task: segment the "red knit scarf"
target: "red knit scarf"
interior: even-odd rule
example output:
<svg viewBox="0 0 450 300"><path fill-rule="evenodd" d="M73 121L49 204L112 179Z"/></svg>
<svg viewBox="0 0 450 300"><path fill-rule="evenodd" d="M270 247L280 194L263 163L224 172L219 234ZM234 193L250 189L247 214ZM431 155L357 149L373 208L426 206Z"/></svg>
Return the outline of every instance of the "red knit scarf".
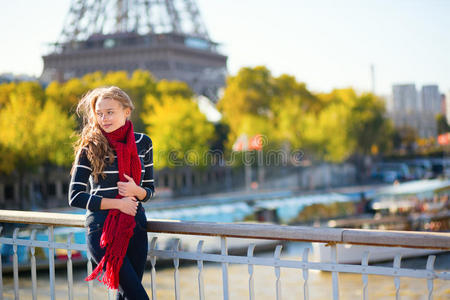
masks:
<svg viewBox="0 0 450 300"><path fill-rule="evenodd" d="M111 209L105 221L101 237L100 244L102 248L107 248L104 256L95 269L85 280L87 281L97 279L111 289L118 289L119 283L119 272L123 262L123 259L127 251L129 241L133 234L135 223L134 216L123 213L117 209ZM132 122L127 120L125 124L121 127L112 132L108 133L102 129L102 131L117 154L119 177L119 181L128 181L124 176L124 174L131 176L136 183L140 184L141 174L141 166L137 151ZM124 198L119 193L115 198ZM103 277L99 277L103 274Z"/></svg>

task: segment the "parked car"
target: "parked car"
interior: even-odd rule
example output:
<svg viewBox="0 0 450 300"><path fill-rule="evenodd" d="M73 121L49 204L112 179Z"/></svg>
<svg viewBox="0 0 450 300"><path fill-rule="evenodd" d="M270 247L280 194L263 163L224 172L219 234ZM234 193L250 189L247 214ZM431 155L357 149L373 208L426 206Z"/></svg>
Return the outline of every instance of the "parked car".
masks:
<svg viewBox="0 0 450 300"><path fill-rule="evenodd" d="M433 177L432 165L430 161L431 160L423 159L415 159L406 162L414 179L429 179Z"/></svg>
<svg viewBox="0 0 450 300"><path fill-rule="evenodd" d="M433 178L434 178L441 176L448 176L450 172L449 173L450 165L450 160L446 158L433 158L431 161L431 165L432 165L431 169L433 173Z"/></svg>
<svg viewBox="0 0 450 300"><path fill-rule="evenodd" d="M384 182L391 183L397 180L400 181L410 180L414 178L409 169L407 163L389 162L382 162L384 163L379 163L375 165L372 169L371 178L380 180Z"/></svg>

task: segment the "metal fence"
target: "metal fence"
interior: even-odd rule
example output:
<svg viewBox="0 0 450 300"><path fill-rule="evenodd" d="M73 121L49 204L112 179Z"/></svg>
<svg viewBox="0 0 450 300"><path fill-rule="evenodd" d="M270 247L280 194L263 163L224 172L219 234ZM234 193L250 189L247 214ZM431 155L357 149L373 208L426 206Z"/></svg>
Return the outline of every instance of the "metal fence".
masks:
<svg viewBox="0 0 450 300"><path fill-rule="evenodd" d="M382 246L437 250L450 250L450 233L410 232L307 227L259 224L224 224L204 222L189 222L162 220L149 220L147 230L157 235L162 233L178 235L211 236L220 238L220 248L218 252L203 251L205 241L199 240L194 251L180 248L180 240L176 238L170 250L157 247L158 237L153 237L150 242L148 256L151 266L151 295L153 300L157 299L156 272L155 268L157 260L172 260L174 268L174 289L175 299L181 299L179 272L180 260L197 262L198 273L197 282L199 299L205 299L205 288L203 274L203 262L212 262L221 264L223 299L230 299L228 275L229 264L248 265L248 289L249 299L255 299L254 272L255 266L274 267L276 299L282 299L280 269L291 268L302 270L303 298L309 300L308 283L310 269L331 272L332 276L332 299L339 299L339 273L362 274L362 298L367 300L368 275L392 276L395 288L396 299L399 299L400 285L400 278L421 278L427 282L427 290L423 292L429 300L433 298L434 280L438 279L450 282L450 272L434 270L435 255L429 255L425 269L401 268L401 253L395 255L392 266L369 265L370 250L364 251L360 264L338 263L338 245L362 245L368 249L372 246ZM15 228L11 237L0 236L0 245L12 245L13 251L12 267L15 299L19 299L19 263L18 246L25 246L30 254L30 263L32 298L37 299L36 271L37 267L35 252L37 248L47 249L50 290L50 298L55 300L55 249L67 249L67 276L68 292L67 299L74 299L72 251L86 251L86 243L73 243L73 234L69 234L66 242L55 241L55 226L84 227L84 216L80 215L53 213L10 211L4 210L0 212L0 223L33 224L48 227L47 240L36 239L36 229L32 230L28 238L19 238L20 227ZM272 257L254 257L255 243L248 242L246 255L230 255L228 243L230 238L242 238L250 240L282 241L305 241L326 244L330 250L330 258L326 261L310 261L308 247L303 251L301 260L281 259L282 244L276 246ZM3 286L4 266L0 258L0 300L4 299ZM93 282L86 283L88 290L88 299L92 299ZM87 273L91 273L92 265L88 255L87 266ZM113 293L106 292L109 300L113 298Z"/></svg>

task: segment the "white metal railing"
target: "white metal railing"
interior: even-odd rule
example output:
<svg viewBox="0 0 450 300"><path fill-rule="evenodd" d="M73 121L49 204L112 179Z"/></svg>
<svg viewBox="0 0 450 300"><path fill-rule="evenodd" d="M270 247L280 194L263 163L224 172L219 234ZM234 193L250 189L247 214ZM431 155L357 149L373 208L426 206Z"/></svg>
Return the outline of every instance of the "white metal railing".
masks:
<svg viewBox="0 0 450 300"><path fill-rule="evenodd" d="M308 283L310 269L332 272L332 291L333 299L339 299L339 282L338 277L340 273L354 273L362 275L362 298L367 300L368 275L379 275L393 277L396 297L399 298L400 278L420 278L426 280L428 290L423 293L431 300L433 296L434 280L438 279L450 282L450 271L436 271L434 267L435 255L429 255L425 269L401 268L401 253L396 255L392 267L369 265L369 251L365 251L360 264L338 263L338 246L344 244L373 246L401 247L423 249L450 250L450 233L409 232L307 227L260 224L224 224L204 222L188 222L164 220L149 220L148 225L148 232L159 234L177 234L201 236L212 236L220 238L220 249L216 252L204 252L204 240L199 240L194 251L180 249L180 240L176 239L172 249L161 249L157 245L158 237L152 237L149 247L148 256L151 266L151 291L152 299L156 300L156 261L165 259L173 261L174 270L174 289L175 299L180 299L180 290L179 267L180 260L196 261L198 270L198 294L200 299L205 299L205 288L203 276L203 262L213 262L221 264L223 299L229 299L228 269L230 264L248 265L248 286L250 299L255 299L254 274L254 266L274 267L276 299L281 299L281 268L292 268L301 270L303 277L303 298L309 300ZM0 222L43 225L48 227L47 241L36 239L36 229L32 230L29 238L19 238L19 228L15 228L11 237L0 237L0 244L13 246L13 267L14 297L19 300L19 275L18 246L26 246L30 253L30 258L32 289L32 298L37 299L36 270L37 266L35 252L36 248L48 249L48 259L50 290L50 298L55 300L55 249L67 249L67 267L68 299L74 299L72 264L73 266L72 250L86 251L86 244L72 242L73 234L69 234L66 242L55 242L54 226L77 227L84 227L84 216L69 214L11 211L2 210L0 214ZM255 247L254 243L248 243L247 255L229 255L228 238L258 239L277 242L290 241L306 241L326 244L331 248L329 262L309 260L309 248L304 249L301 260L281 259L282 244L276 245L273 257L257 257L253 255ZM4 266L0 258L0 300L3 299L3 278ZM92 299L93 282L85 283L88 287L88 299ZM88 256L87 265L87 273L91 272L92 264ZM108 299L112 299L113 293L107 293Z"/></svg>

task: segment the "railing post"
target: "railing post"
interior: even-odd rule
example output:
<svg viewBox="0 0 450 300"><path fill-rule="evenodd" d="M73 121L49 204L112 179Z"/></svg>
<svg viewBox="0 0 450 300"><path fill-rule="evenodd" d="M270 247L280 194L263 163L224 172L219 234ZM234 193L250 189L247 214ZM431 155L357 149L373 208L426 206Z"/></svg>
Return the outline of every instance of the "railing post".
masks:
<svg viewBox="0 0 450 300"><path fill-rule="evenodd" d="M152 296L152 300L156 300L156 271L155 267L156 261L156 257L154 253L153 253L150 256L151 268L151 286ZM150 244L150 251L152 252L156 249L156 247L157 237L153 237Z"/></svg>
<svg viewBox="0 0 450 300"><path fill-rule="evenodd" d="M180 239L176 239L176 242L174 246L173 253L173 259L175 271L174 272L174 279L175 295L175 299L178 300L180 299L180 295L179 276L179 260L178 253L180 249Z"/></svg>
<svg viewBox="0 0 450 300"><path fill-rule="evenodd" d="M365 268L362 269L363 275L362 274L363 288L363 298L364 300L368 299L368 289L367 291L368 283L368 276L369 275L365 274L366 270ZM367 267L368 265L369 251L364 251L361 264L362 266Z"/></svg>
<svg viewBox="0 0 450 300"><path fill-rule="evenodd" d="M32 287L32 296L33 300L36 300L37 298L37 282L36 265L35 248L33 245L34 241L35 243L36 229L33 229L31 235L30 239L32 244L31 245L30 249L31 257L31 267Z"/></svg>
<svg viewBox="0 0 450 300"><path fill-rule="evenodd" d="M434 272L434 264L436 257L437 256L431 255L428 258L426 266L426 269L432 272ZM428 298L429 300L433 299L433 278L427 280L428 294Z"/></svg>
<svg viewBox="0 0 450 300"><path fill-rule="evenodd" d="M401 265L401 254L397 254L394 258L393 269L394 267L394 275L398 274L397 270L400 269ZM400 280L399 276L394 277L394 282L396 290L396 300L400 299L399 298L400 282Z"/></svg>
<svg viewBox="0 0 450 300"><path fill-rule="evenodd" d="M197 248L197 252L198 256L197 265L199 270L198 275L199 298L200 300L204 300L205 299L204 292L203 270L202 250L202 249L204 242L205 241L201 240L198 243Z"/></svg>
<svg viewBox="0 0 450 300"><path fill-rule="evenodd" d="M309 274L309 270L306 265L308 262L309 250L310 250L309 248L305 248L303 251L303 261L302 259L303 265L303 270L304 288L304 300L310 299L309 298L308 282Z"/></svg>
<svg viewBox="0 0 450 300"><path fill-rule="evenodd" d="M3 272L2 259L0 254L0 300L3 300L3 279L2 274ZM1 225L0 228L0 236L2 233L3 228Z"/></svg>
<svg viewBox="0 0 450 300"><path fill-rule="evenodd" d="M429 271L433 272L434 270L434 264L436 257L437 256L431 255L430 255L427 260L426 269ZM428 299L431 300L433 299L433 278L427 280L428 294Z"/></svg>
<svg viewBox="0 0 450 300"><path fill-rule="evenodd" d="M93 268L92 261L92 257L89 250L88 252L87 250L87 276L92 273ZM87 282L88 286L88 300L92 300L93 296L92 295L93 285L93 281L91 280ZM86 242L88 239L88 235L86 231L85 234Z"/></svg>
<svg viewBox="0 0 450 300"><path fill-rule="evenodd" d="M223 298L224 300L228 300L229 299L228 286L228 263L226 262L222 262L223 291ZM227 244L227 240L225 236L221 236L221 255L223 256L227 256L228 254Z"/></svg>
<svg viewBox="0 0 450 300"><path fill-rule="evenodd" d="M280 268L279 263L282 247L282 245L277 245L274 254L274 264L276 279L276 298L277 300L281 300L281 293Z"/></svg>
<svg viewBox="0 0 450 300"><path fill-rule="evenodd" d="M339 298L339 281L338 272L336 271L332 271L332 284L333 298L334 300L338 300ZM336 243L332 243L330 246L331 260L332 263L337 265L338 264L337 253L337 245ZM331 268L334 270L335 269L335 265Z"/></svg>
<svg viewBox="0 0 450 300"><path fill-rule="evenodd" d="M249 283L249 299L251 300L255 300L254 287L254 280L253 275L254 269L253 264L250 264L250 259L251 257L252 259L255 246L253 243L248 246L247 256L248 258L248 263Z"/></svg>
<svg viewBox="0 0 450 300"><path fill-rule="evenodd" d="M55 265L54 258L55 254L54 241L54 226L49 226L48 229L49 252L49 270L50 290L50 296L51 300L55 300Z"/></svg>
<svg viewBox="0 0 450 300"><path fill-rule="evenodd" d="M19 287L18 268L18 256L17 252L18 250L17 241L17 237L19 229L20 228L15 228L13 234L13 264L14 290L14 294L15 300L19 300Z"/></svg>
<svg viewBox="0 0 450 300"><path fill-rule="evenodd" d="M108 288L107 293L108 300L112 300L115 299L115 291L114 291L110 289L109 290Z"/></svg>
<svg viewBox="0 0 450 300"><path fill-rule="evenodd" d="M72 257L71 242L73 235L73 233L69 233L69 235L67 241L67 248L68 246L67 253L67 258L68 256L67 264L67 268L68 286L68 296L69 300L73 300L73 278Z"/></svg>

